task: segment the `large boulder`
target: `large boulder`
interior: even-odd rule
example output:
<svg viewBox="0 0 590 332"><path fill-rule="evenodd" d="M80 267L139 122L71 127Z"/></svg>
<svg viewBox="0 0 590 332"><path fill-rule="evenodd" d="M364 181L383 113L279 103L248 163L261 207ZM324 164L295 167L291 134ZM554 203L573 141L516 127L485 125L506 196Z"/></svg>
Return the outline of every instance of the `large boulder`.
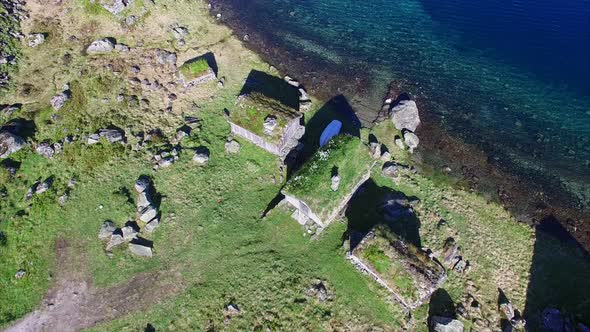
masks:
<svg viewBox="0 0 590 332"><path fill-rule="evenodd" d="M430 317L430 332L464 332L464 327L463 323L457 320L445 317L435 316Z"/></svg>
<svg viewBox="0 0 590 332"><path fill-rule="evenodd" d="M129 244L129 250L134 254L141 257L152 257L153 253L152 252L152 246L150 242L146 240L139 238L132 240Z"/></svg>
<svg viewBox="0 0 590 332"><path fill-rule="evenodd" d="M157 210L152 206L147 206L140 211L139 215L139 219L144 222L146 223L150 221L156 217L157 215Z"/></svg>
<svg viewBox="0 0 590 332"><path fill-rule="evenodd" d="M405 129L414 132L421 123L417 106L415 102L411 100L403 100L394 107L391 112L391 118L394 125L399 131Z"/></svg>
<svg viewBox="0 0 590 332"><path fill-rule="evenodd" d="M11 154L18 151L24 147L26 143L22 138L6 131L2 131L0 134L0 158L6 158Z"/></svg>
<svg viewBox="0 0 590 332"><path fill-rule="evenodd" d="M149 178L145 176L141 176L136 181L134 186L135 190L139 193L145 192L148 188L150 184Z"/></svg>
<svg viewBox="0 0 590 332"><path fill-rule="evenodd" d="M86 50L88 54L92 54L107 53L112 52L115 48L115 44L112 39L108 38L107 38L96 40L90 44Z"/></svg>
<svg viewBox="0 0 590 332"><path fill-rule="evenodd" d="M210 154L209 150L205 147L200 147L195 150L195 154L193 158L193 161L198 164L202 165L208 162L210 158Z"/></svg>

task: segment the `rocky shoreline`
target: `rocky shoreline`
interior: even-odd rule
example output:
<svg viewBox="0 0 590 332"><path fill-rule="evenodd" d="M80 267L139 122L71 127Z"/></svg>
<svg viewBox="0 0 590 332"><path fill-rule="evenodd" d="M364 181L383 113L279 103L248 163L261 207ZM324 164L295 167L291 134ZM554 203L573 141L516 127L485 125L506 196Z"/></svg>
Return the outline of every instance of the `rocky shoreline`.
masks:
<svg viewBox="0 0 590 332"><path fill-rule="evenodd" d="M430 102L417 96L413 96L422 112L423 122L417 133L420 138L420 148L414 155L414 160L424 172L436 174L443 173L448 177L449 181L462 188L480 193L491 201L499 202L520 221L535 226L547 221L557 220L586 250L590 252L590 219L586 211L577 204L571 193L562 188L555 188L548 183L543 183L546 179L532 178L530 174L520 174L511 164L503 164L504 160L491 155L483 148L467 142L462 138L451 134L442 126L440 115L430 111ZM228 25L245 46L282 71L292 73L308 88L309 93L325 101L337 95L343 94L351 98L351 102L364 126L369 126L380 119L379 109L381 105L375 104L374 91L379 91L383 97L382 101L396 98L412 89L411 83L396 79L387 86L372 86L371 69L360 70L358 62L353 65L352 60L343 59L339 64L326 61L305 52L299 52L290 45L286 45L265 35L263 31L257 31L242 20L239 13L234 13L226 1L216 0L211 2L211 13L220 23ZM345 74L341 68L348 68Z"/></svg>

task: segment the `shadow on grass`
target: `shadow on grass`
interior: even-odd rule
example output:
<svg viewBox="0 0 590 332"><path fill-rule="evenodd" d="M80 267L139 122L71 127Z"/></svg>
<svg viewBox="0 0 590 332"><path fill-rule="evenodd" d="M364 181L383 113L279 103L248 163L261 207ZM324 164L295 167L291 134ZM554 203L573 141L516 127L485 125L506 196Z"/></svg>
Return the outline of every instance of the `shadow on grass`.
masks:
<svg viewBox="0 0 590 332"><path fill-rule="evenodd" d="M457 318L456 311L456 307L451 297L445 289L439 288L432 294L430 299L429 306L428 317L437 316L450 318L455 319Z"/></svg>
<svg viewBox="0 0 590 332"><path fill-rule="evenodd" d="M247 95L253 93L259 93L270 99L276 100L285 106L295 110L299 110L299 93L297 89L278 77L256 70L252 70L249 74L244 85L240 91L240 95Z"/></svg>
<svg viewBox="0 0 590 332"><path fill-rule="evenodd" d="M528 330L533 331L543 330L543 311L547 308L553 308L560 311L563 325L562 331L566 331L567 319L572 326L583 322L587 327L590 323L590 255L568 231L554 217L546 217L536 227L536 237L525 306L523 315L527 322Z"/></svg>
<svg viewBox="0 0 590 332"><path fill-rule="evenodd" d="M356 137L360 137L360 133L361 123L348 101L343 95L339 95L332 98L326 103L309 119L305 121L306 132L300 141L304 144L303 152L299 153L297 159L288 165L287 175L288 179L293 174L310 158L315 154L320 147L320 137L325 128L334 120L339 120L342 124L341 133L351 135Z"/></svg>
<svg viewBox="0 0 590 332"><path fill-rule="evenodd" d="M348 225L347 234L342 238L350 238L350 242L351 250L355 248L365 235L369 231L378 224L382 224L386 225L396 234L402 239L409 242L420 248L421 242L419 231L420 223L411 206L412 202L418 200L414 197L409 197L400 192L387 187L380 187L371 178L362 185L352 198L344 214L348 220Z"/></svg>

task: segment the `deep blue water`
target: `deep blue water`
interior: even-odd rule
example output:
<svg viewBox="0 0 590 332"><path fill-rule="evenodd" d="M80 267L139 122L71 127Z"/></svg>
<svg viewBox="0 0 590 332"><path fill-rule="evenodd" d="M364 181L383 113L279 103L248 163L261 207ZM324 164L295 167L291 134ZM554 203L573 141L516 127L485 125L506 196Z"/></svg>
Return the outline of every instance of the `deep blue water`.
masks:
<svg viewBox="0 0 590 332"><path fill-rule="evenodd" d="M374 68L374 87L383 86L390 80L405 82L404 88L427 105L422 111L436 115L448 132L480 147L509 169L531 181L544 182L548 191L567 192L574 207L585 209L590 205L590 0L479 0L225 0L240 21L293 52L314 56L340 67L343 74L353 67Z"/></svg>

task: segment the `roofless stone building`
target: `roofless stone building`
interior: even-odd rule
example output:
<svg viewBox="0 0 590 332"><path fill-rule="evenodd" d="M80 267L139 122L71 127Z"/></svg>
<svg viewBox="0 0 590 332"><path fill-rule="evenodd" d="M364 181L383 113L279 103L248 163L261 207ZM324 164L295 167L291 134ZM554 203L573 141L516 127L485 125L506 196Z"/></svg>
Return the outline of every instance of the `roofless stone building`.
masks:
<svg viewBox="0 0 590 332"><path fill-rule="evenodd" d="M306 133L303 124L303 114L300 110L300 94L298 89L279 78L259 71L254 70L249 75L238 97L234 108L228 111L228 119L230 123L232 133L244 138L267 151L284 159L290 151L299 144L299 139Z"/></svg>

